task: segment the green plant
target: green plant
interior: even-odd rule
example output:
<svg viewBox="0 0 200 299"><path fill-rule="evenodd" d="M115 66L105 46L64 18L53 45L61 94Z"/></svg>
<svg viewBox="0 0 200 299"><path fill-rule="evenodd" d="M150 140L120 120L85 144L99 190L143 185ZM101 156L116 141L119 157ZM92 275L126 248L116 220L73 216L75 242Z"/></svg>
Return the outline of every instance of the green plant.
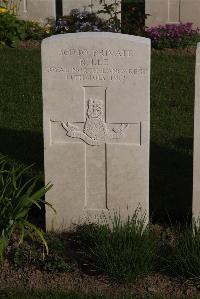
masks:
<svg viewBox="0 0 200 299"><path fill-rule="evenodd" d="M118 17L119 14L121 14L121 12L119 9L119 8L121 4L121 0L113 0L113 3L109 4L106 4L103 0L99 0L100 3L103 7L104 8L100 10L96 13L98 14L101 14L108 15L108 20L106 20L107 25L111 30L109 31L115 32L119 32L121 28L121 23L119 18Z"/></svg>
<svg viewBox="0 0 200 299"><path fill-rule="evenodd" d="M145 216L140 214L138 209L132 217L128 218L126 222L122 222L120 214L115 213L114 217L111 221L111 228L108 221L103 225L98 225L92 224L79 227L78 232L81 241L85 249L86 255L88 255L88 259L90 264L97 269L102 271L107 274L112 278L121 281L130 281L140 276L151 272L154 268L154 261L156 253L156 238L146 225Z"/></svg>
<svg viewBox="0 0 200 299"><path fill-rule="evenodd" d="M48 244L49 250L49 254L44 256L43 252L43 248L37 244L26 240L26 242L25 242L19 246L15 247L12 246L12 249L10 254L9 255L9 260L13 262L16 267L20 268L24 268L31 265L42 270L49 272L69 272L73 271L74 267L71 261L65 257L59 255L52 251L49 245L51 244Z"/></svg>
<svg viewBox="0 0 200 299"><path fill-rule="evenodd" d="M176 232L176 237L177 239L174 247L173 248L171 256L169 258L168 262L170 270L177 276L182 276L186 278L200 282L200 258L199 260L200 252L200 220L194 221L192 225L185 228L184 230Z"/></svg>
<svg viewBox="0 0 200 299"><path fill-rule="evenodd" d="M153 47L158 49L169 48L185 48L191 46L195 46L200 39L199 28L194 29L192 25L192 23L181 23L179 24L171 24L161 25L149 28L148 28L147 32L147 36L151 39Z"/></svg>
<svg viewBox="0 0 200 299"><path fill-rule="evenodd" d="M100 2L103 6L103 9L98 11L97 13L85 11L79 11L78 9L74 9L70 12L69 16L65 16L61 17L55 22L54 29L55 34L75 32L100 31L105 31L118 32L120 29L120 20L118 19L118 15L120 12L118 8L120 4L120 0L116 0L111 4L105 4L100 0ZM106 20L98 16L98 14L106 14L109 16Z"/></svg>
<svg viewBox="0 0 200 299"><path fill-rule="evenodd" d="M42 252L41 248L38 248L34 243L30 244L26 242L23 242L23 243L16 247L12 246L12 249L10 254L8 254L12 257L9 259L13 262L16 267L21 268L27 267L28 265L33 264L34 266L38 266L43 262L44 258L43 252Z"/></svg>
<svg viewBox="0 0 200 299"><path fill-rule="evenodd" d="M50 272L70 272L74 270L74 268L71 262L69 261L68 261L62 257L57 255L51 255L51 254L47 256L44 261L42 267L45 271Z"/></svg>
<svg viewBox="0 0 200 299"><path fill-rule="evenodd" d="M53 21L49 20L49 23L44 26L41 26L38 22L32 21L26 21L20 20L15 16L17 15L12 14L9 9L2 7L0 7L0 45L6 45L10 47L15 47L17 43L21 40L41 40L53 34L53 27L52 22Z"/></svg>
<svg viewBox="0 0 200 299"><path fill-rule="evenodd" d="M21 0L1 0L0 7L0 8L4 8L8 11L14 15L18 15L17 14Z"/></svg>
<svg viewBox="0 0 200 299"><path fill-rule="evenodd" d="M44 251L42 246L36 242L31 241L30 239L26 239L20 246L12 245L10 250L7 256L8 260L12 263L18 268L25 268L31 266L49 272L70 272L74 270L74 265L70 259L66 256L66 252L64 250L64 246L60 240L60 243L63 247L60 255L60 250L56 251L52 250L51 241L49 244L49 239L48 235L45 235L45 239L48 244L49 251L48 255L44 255ZM55 236L54 241L59 240ZM55 246L56 248L56 243Z"/></svg>
<svg viewBox="0 0 200 299"><path fill-rule="evenodd" d="M17 17L13 15L8 12L0 12L0 44L2 45L6 45L12 47L14 47L18 41L24 39L26 35L25 30L24 22L20 20L17 19Z"/></svg>
<svg viewBox="0 0 200 299"><path fill-rule="evenodd" d="M49 255L45 257L45 258L41 266L45 271L52 272L70 272L74 269L74 265L68 256L68 248L67 243L68 237L64 234L59 234L51 233L46 235L46 239L48 243L49 249Z"/></svg>
<svg viewBox="0 0 200 299"><path fill-rule="evenodd" d="M37 22L33 21L26 21L25 23L24 21L25 31L25 39L28 40L41 40L53 34L53 28L51 23L46 24L48 25L42 26Z"/></svg>
<svg viewBox="0 0 200 299"><path fill-rule="evenodd" d="M3 260L4 254L9 242L14 234L15 234L18 240L19 244L23 242L24 235L28 235L32 238L37 238L45 247L48 253L48 246L42 231L28 220L28 216L29 212L33 206L35 206L40 209L43 204L49 204L41 199L45 194L53 185L47 185L34 192L37 180L35 178L27 179L25 181L25 173L29 170L31 166L27 167L16 167L11 165L5 157L0 157L0 260Z"/></svg>
<svg viewBox="0 0 200 299"><path fill-rule="evenodd" d="M121 6L122 4L122 13L121 17L122 21L121 20L122 26L121 24L122 29L122 33L144 36L145 34L145 20L147 16L145 13L145 1L143 0L123 0Z"/></svg>
<svg viewBox="0 0 200 299"><path fill-rule="evenodd" d="M62 234L48 233L46 236L46 238L48 242L49 249L51 253L60 255L61 256L65 255L66 251L66 237L64 238L62 238Z"/></svg>
<svg viewBox="0 0 200 299"><path fill-rule="evenodd" d="M78 9L74 9L70 12L70 16L64 16L60 18L56 21L54 30L55 34L75 32L100 31L112 31L112 28L108 25L107 21L104 20L97 16L97 14L86 11L79 11Z"/></svg>

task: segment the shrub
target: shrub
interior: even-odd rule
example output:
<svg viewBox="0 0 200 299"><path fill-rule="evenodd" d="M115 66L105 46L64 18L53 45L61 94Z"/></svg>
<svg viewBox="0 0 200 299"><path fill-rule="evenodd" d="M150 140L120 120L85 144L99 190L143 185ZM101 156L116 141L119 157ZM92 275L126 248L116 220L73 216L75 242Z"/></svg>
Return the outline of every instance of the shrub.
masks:
<svg viewBox="0 0 200 299"><path fill-rule="evenodd" d="M126 33L127 34L144 36L145 34L145 21L146 17L145 12L145 1L143 0L126 0L122 1L122 33Z"/></svg>
<svg viewBox="0 0 200 299"><path fill-rule="evenodd" d="M3 10L2 11L6 12L5 11L6 8L6 11L9 11L11 14L16 15L18 11L21 0L1 0L0 7L0 13L1 11L1 7L2 9L5 9Z"/></svg>
<svg viewBox="0 0 200 299"><path fill-rule="evenodd" d="M5 45L11 47L15 47L17 43L21 40L25 41L26 40L41 40L53 34L53 30L52 21L50 19L48 24L44 26L41 26L38 22L32 21L26 21L20 20L6 8L4 7L0 7L0 46L4 46Z"/></svg>
<svg viewBox="0 0 200 299"><path fill-rule="evenodd" d="M194 29L193 30L192 23L181 23L179 24L171 24L161 25L156 27L152 27L148 29L147 30L147 36L151 39L153 47L158 49L169 48L183 48L194 45L200 40L199 30L198 28Z"/></svg>
<svg viewBox="0 0 200 299"><path fill-rule="evenodd" d="M87 11L80 12L78 9L73 9L75 10L72 10L69 16L64 16L56 21L55 28L54 30L55 34L66 33L78 32L97 31L95 32L102 31L114 31L114 28L107 21L102 19L95 14L96 13L91 13Z"/></svg>
<svg viewBox="0 0 200 299"><path fill-rule="evenodd" d="M51 23L48 24L44 26L41 26L38 22L32 21L26 21L25 23L24 21L25 33L25 39L28 40L41 40L53 34L53 28Z"/></svg>
<svg viewBox="0 0 200 299"><path fill-rule="evenodd" d="M73 264L62 257L57 255L51 255L51 254L47 256L43 262L42 266L42 270L43 269L48 272L54 272L52 273L59 272L71 272L74 270L74 266Z"/></svg>
<svg viewBox="0 0 200 299"><path fill-rule="evenodd" d="M8 12L7 8L1 7L0 5L0 14Z"/></svg>
<svg viewBox="0 0 200 299"><path fill-rule="evenodd" d="M6 45L12 47L14 47L17 41L24 39L26 35L25 31L24 22L20 20L17 19L17 17L11 14L7 11L3 12L0 11L0 45Z"/></svg>
<svg viewBox="0 0 200 299"><path fill-rule="evenodd" d="M14 264L15 267L20 268L24 268L30 265L30 264L34 264L35 266L39 266L42 261L43 263L44 258L40 249L37 248L33 242L30 246L27 242L24 242L24 243L17 247L12 246L12 248L9 254L9 261L11 260Z"/></svg>
<svg viewBox="0 0 200 299"><path fill-rule="evenodd" d="M176 236L177 239L174 247L173 248L171 256L169 260L169 266L172 272L177 276L182 276L189 279L200 281L200 257L199 259L200 253L200 221L193 223L193 226L189 227L182 231L177 233Z"/></svg>
<svg viewBox="0 0 200 299"><path fill-rule="evenodd" d="M68 254L68 249L69 251L67 244L68 240L66 236L61 234L59 234L51 233L46 236L48 242L49 250L49 255L45 257L45 258L41 266L45 271L52 272L70 272L74 270L74 266L73 261L69 259Z"/></svg>
<svg viewBox="0 0 200 299"><path fill-rule="evenodd" d="M35 191L36 182L36 178L25 179L26 172L31 167L17 167L13 166L9 163L5 157L0 157L0 260L3 260L4 254L9 242L15 233L18 243L23 242L24 235L28 235L32 238L37 238L45 247L48 253L48 247L42 231L33 224L29 222L28 217L29 212L33 206L35 206L40 209L42 204L48 203L41 199L44 195L51 187L51 185L47 185L36 191Z"/></svg>
<svg viewBox="0 0 200 299"><path fill-rule="evenodd" d="M102 9L97 12L97 14L103 14L108 16L107 20L105 21L108 27L108 28L112 29L109 31L115 32L119 32L121 28L121 23L119 17L118 19L118 14L121 14L121 11L119 11L119 8L121 4L121 0L113 0L113 3L107 4L104 2L103 4L103 0L99 0L100 4L102 5Z"/></svg>
<svg viewBox="0 0 200 299"><path fill-rule="evenodd" d="M32 265L33 266L42 270L49 272L70 272L74 270L74 266L70 260L65 257L58 255L56 252L52 251L50 245L49 248L49 254L45 256L44 256L42 248L35 243L28 241L30 242L25 242L18 247L13 247L9 256L9 260L12 261L17 268L22 268L22 269Z"/></svg>
<svg viewBox="0 0 200 299"><path fill-rule="evenodd" d="M154 269L154 265L156 252L156 239L145 223L145 219L144 215L139 217L138 209L133 216L124 223L122 222L119 214L115 214L114 218L112 221L111 228L108 222L103 225L98 225L92 224L81 226L79 227L78 232L81 241L85 248L86 256L88 256L88 263L89 263L98 270L102 271L110 276L110 277L119 281L131 281L139 276L144 275L150 272Z"/></svg>

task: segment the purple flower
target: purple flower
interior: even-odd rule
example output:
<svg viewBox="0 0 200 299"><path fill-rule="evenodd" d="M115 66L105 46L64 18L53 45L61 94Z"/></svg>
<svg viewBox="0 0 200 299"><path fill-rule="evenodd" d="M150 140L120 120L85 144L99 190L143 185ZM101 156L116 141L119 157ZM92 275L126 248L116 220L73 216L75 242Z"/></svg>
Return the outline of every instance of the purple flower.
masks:
<svg viewBox="0 0 200 299"><path fill-rule="evenodd" d="M192 42L190 41L197 39L199 36L200 31L199 28L193 28L192 23L181 23L177 24L171 24L161 25L153 27L147 29L147 34L151 39L155 46L159 44L159 47L175 47L186 46Z"/></svg>

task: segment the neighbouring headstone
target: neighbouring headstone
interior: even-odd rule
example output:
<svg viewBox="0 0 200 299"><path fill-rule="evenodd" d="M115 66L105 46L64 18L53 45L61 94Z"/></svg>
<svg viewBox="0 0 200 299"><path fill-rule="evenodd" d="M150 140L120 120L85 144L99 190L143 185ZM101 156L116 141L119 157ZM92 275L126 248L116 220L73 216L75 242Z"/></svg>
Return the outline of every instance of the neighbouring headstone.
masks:
<svg viewBox="0 0 200 299"><path fill-rule="evenodd" d="M20 18L25 20L36 21L40 23L42 25L46 24L48 22L48 18L56 18L56 4L55 0L12 0L12 5L9 6L17 5L17 14Z"/></svg>
<svg viewBox="0 0 200 299"><path fill-rule="evenodd" d="M181 0L180 4L180 18L181 22L192 22L195 28L196 27L200 27L200 0Z"/></svg>
<svg viewBox="0 0 200 299"><path fill-rule="evenodd" d="M63 15L69 15L71 11L71 10L75 9L79 9L81 11L91 11L91 0L64 0L62 1L63 11Z"/></svg>
<svg viewBox="0 0 200 299"><path fill-rule="evenodd" d="M57 210L57 214L47 207L46 216L47 230L69 228L72 223L77 223L89 217L91 221L101 215L120 211L122 219L134 213L139 205L148 217L149 207L149 129L150 87L150 40L145 38L112 33L91 33L78 33L53 36L44 40L42 44L43 101L44 125L44 147L45 181L53 183L53 187L46 196L46 200Z"/></svg>
<svg viewBox="0 0 200 299"><path fill-rule="evenodd" d="M147 27L151 27L160 25L171 24L185 23L189 22L193 23L193 27L200 27L200 0L145 0L145 13L148 15L145 22Z"/></svg>
<svg viewBox="0 0 200 299"><path fill-rule="evenodd" d="M193 203L192 207L193 215L196 219L200 216L200 132L199 128L200 124L200 44L199 42L197 46L196 61L196 66L195 87L195 101L194 122L194 148L193 169Z"/></svg>
<svg viewBox="0 0 200 299"><path fill-rule="evenodd" d="M180 21L180 0L145 0L145 12L147 15L146 21L146 25L147 27L151 27L155 26L162 25L169 23L179 23Z"/></svg>

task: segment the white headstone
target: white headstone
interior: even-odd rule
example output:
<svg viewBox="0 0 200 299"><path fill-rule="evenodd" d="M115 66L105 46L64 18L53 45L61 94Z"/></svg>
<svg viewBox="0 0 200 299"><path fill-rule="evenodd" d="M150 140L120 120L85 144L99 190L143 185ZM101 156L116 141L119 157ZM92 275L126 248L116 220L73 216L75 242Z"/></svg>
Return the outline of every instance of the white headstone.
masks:
<svg viewBox="0 0 200 299"><path fill-rule="evenodd" d="M91 11L91 0L64 0L62 1L63 9L63 15L69 15L71 11L71 10L75 9L79 9L81 11Z"/></svg>
<svg viewBox="0 0 200 299"><path fill-rule="evenodd" d="M200 27L200 0L181 0L180 12L180 16L181 22L192 22L194 27Z"/></svg>
<svg viewBox="0 0 200 299"><path fill-rule="evenodd" d="M193 23L193 27L200 27L200 0L145 0L145 13L148 14L146 21L146 26L151 27L170 23L171 24L185 23L189 22Z"/></svg>
<svg viewBox="0 0 200 299"><path fill-rule="evenodd" d="M13 0L13 1L17 6L17 14L20 18L25 20L36 21L40 23L42 25L46 24L48 22L48 18L56 18L56 4L55 0Z"/></svg>
<svg viewBox="0 0 200 299"><path fill-rule="evenodd" d="M196 66L195 87L195 102L194 123L194 148L193 169L193 208L192 206L193 216L197 219L200 215L200 129L199 131L200 123L200 44L199 42L197 46L196 61Z"/></svg>
<svg viewBox="0 0 200 299"><path fill-rule="evenodd" d="M145 13L148 15L146 21L146 25L147 27L151 27L170 23L171 24L178 24L180 21L180 0L146 0L145 3Z"/></svg>
<svg viewBox="0 0 200 299"><path fill-rule="evenodd" d="M148 217L149 207L149 115L150 99L150 40L145 38L112 33L89 33L62 34L44 40L42 44L43 100L44 126L44 139L45 177L46 183L50 181L55 185L47 194L46 200L52 204L57 211L57 215L49 208L46 212L47 229L64 229L86 217L93 219L99 215L119 210L122 218L132 215L139 205Z"/></svg>

